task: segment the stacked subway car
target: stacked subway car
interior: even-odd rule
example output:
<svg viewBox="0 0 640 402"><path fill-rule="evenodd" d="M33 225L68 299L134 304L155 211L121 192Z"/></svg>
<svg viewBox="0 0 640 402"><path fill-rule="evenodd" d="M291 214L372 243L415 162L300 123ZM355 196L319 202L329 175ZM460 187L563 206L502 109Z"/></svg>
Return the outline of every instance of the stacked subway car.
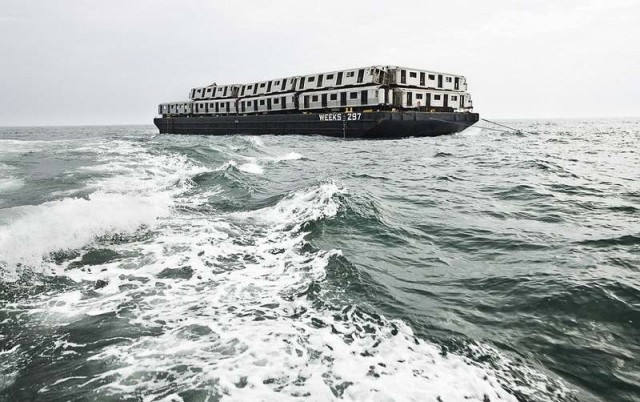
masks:
<svg viewBox="0 0 640 402"><path fill-rule="evenodd" d="M164 103L158 106L160 117L153 120L161 133L194 134L318 134L349 137L368 137L372 138L441 135L460 131L477 121L479 116L472 112L472 103L464 76L393 66L373 66L301 76L288 77L244 84L219 85L214 84L190 90L189 101Z"/></svg>

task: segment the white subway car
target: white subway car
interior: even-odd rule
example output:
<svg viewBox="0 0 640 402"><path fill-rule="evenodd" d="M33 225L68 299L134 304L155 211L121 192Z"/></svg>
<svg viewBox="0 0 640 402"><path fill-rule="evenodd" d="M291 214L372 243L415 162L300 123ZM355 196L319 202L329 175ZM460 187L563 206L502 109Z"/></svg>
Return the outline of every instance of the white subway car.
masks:
<svg viewBox="0 0 640 402"><path fill-rule="evenodd" d="M198 87L191 89L190 93L189 98L193 100L217 99L226 98L234 98L238 97L238 93L241 86L235 84L225 85L219 86L214 84L204 87Z"/></svg>
<svg viewBox="0 0 640 402"><path fill-rule="evenodd" d="M191 100L186 102L173 102L163 103L158 106L158 111L160 115L188 115L192 113L193 107Z"/></svg>
<svg viewBox="0 0 640 402"><path fill-rule="evenodd" d="M236 104L237 98L228 98L226 99L222 99L198 101L194 101L193 112L194 115L221 115L236 114L237 112Z"/></svg>
<svg viewBox="0 0 640 402"><path fill-rule="evenodd" d="M314 89L318 90L349 86L361 86L375 84L383 84L385 80L385 67L379 66L372 66L363 68L330 72L301 76L296 76L266 81L252 83L240 86L239 97L249 96L253 96Z"/></svg>
<svg viewBox="0 0 640 402"><path fill-rule="evenodd" d="M349 107L352 108L367 108L383 106L387 105L390 100L390 92L385 90L382 86L364 86L366 87L349 88L318 91L313 91L303 92L299 94L298 103L299 101L298 109L304 111L320 109L333 109Z"/></svg>
<svg viewBox="0 0 640 402"><path fill-rule="evenodd" d="M416 89L404 88L395 88L393 91L393 106L405 109L420 109L429 111L433 109L440 110L449 108L455 111L472 111L472 103L469 94L461 92Z"/></svg>
<svg viewBox="0 0 640 402"><path fill-rule="evenodd" d="M400 67L389 67L387 71L389 78L389 83L393 85L407 86L425 88L441 89L459 91L466 91L467 87L466 79L464 76L437 72Z"/></svg>
<svg viewBox="0 0 640 402"><path fill-rule="evenodd" d="M266 81L251 83L240 86L239 97L252 96L256 96L294 91L295 89L298 77L289 77L285 78L277 79Z"/></svg>
<svg viewBox="0 0 640 402"><path fill-rule="evenodd" d="M376 84L383 84L385 80L385 67L381 66L371 66L368 67L337 71L303 76L299 77L298 81L297 90L301 91L306 90L317 90L341 87L350 86L360 86Z"/></svg>
<svg viewBox="0 0 640 402"><path fill-rule="evenodd" d="M197 88L192 88L189 93L189 99L193 100L197 99L201 99L203 96L204 87L195 87Z"/></svg>
<svg viewBox="0 0 640 402"><path fill-rule="evenodd" d="M287 94L280 94L246 98L239 98L237 106L239 114L257 113L278 112L293 111L297 110L297 98L295 94L291 93Z"/></svg>
<svg viewBox="0 0 640 402"><path fill-rule="evenodd" d="M238 97L238 93L240 89L241 85L234 84L230 85L216 86L215 90L212 94L212 96L207 98L208 99L236 98Z"/></svg>

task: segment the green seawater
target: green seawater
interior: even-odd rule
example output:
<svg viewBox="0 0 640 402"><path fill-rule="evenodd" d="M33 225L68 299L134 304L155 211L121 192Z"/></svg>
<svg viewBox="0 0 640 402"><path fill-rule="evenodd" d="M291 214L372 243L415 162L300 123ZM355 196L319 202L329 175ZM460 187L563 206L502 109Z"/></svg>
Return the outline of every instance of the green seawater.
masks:
<svg viewBox="0 0 640 402"><path fill-rule="evenodd" d="M314 136L160 136L152 126L0 128L0 400L223 401L227 400L640 401L640 120L636 119L500 121L523 131L517 134L474 127L453 136L391 140L347 140Z"/></svg>

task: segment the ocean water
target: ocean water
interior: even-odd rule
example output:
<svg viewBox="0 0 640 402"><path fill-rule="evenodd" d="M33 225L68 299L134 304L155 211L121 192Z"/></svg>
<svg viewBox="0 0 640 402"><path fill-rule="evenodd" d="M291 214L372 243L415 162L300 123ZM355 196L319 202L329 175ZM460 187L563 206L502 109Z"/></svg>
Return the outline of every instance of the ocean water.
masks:
<svg viewBox="0 0 640 402"><path fill-rule="evenodd" d="M373 141L298 136L228 137L158 135L153 127L0 128L0 400L255 401L640 401L640 119L596 120L502 121L523 130L519 133L473 127L459 134L444 137Z"/></svg>

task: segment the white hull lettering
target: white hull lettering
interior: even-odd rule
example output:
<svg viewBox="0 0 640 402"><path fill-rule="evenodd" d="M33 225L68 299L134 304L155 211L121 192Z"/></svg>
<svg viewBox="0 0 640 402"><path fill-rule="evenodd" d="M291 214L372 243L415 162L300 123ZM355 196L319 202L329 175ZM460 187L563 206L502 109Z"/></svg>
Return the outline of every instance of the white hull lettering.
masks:
<svg viewBox="0 0 640 402"><path fill-rule="evenodd" d="M319 114L318 116L320 121L340 121L345 120L352 121L361 120L361 113L348 113L344 114L338 113L326 113L324 114Z"/></svg>
<svg viewBox="0 0 640 402"><path fill-rule="evenodd" d="M320 122L321 121L341 121L342 119L342 114L338 113L330 113L326 114L318 114Z"/></svg>

